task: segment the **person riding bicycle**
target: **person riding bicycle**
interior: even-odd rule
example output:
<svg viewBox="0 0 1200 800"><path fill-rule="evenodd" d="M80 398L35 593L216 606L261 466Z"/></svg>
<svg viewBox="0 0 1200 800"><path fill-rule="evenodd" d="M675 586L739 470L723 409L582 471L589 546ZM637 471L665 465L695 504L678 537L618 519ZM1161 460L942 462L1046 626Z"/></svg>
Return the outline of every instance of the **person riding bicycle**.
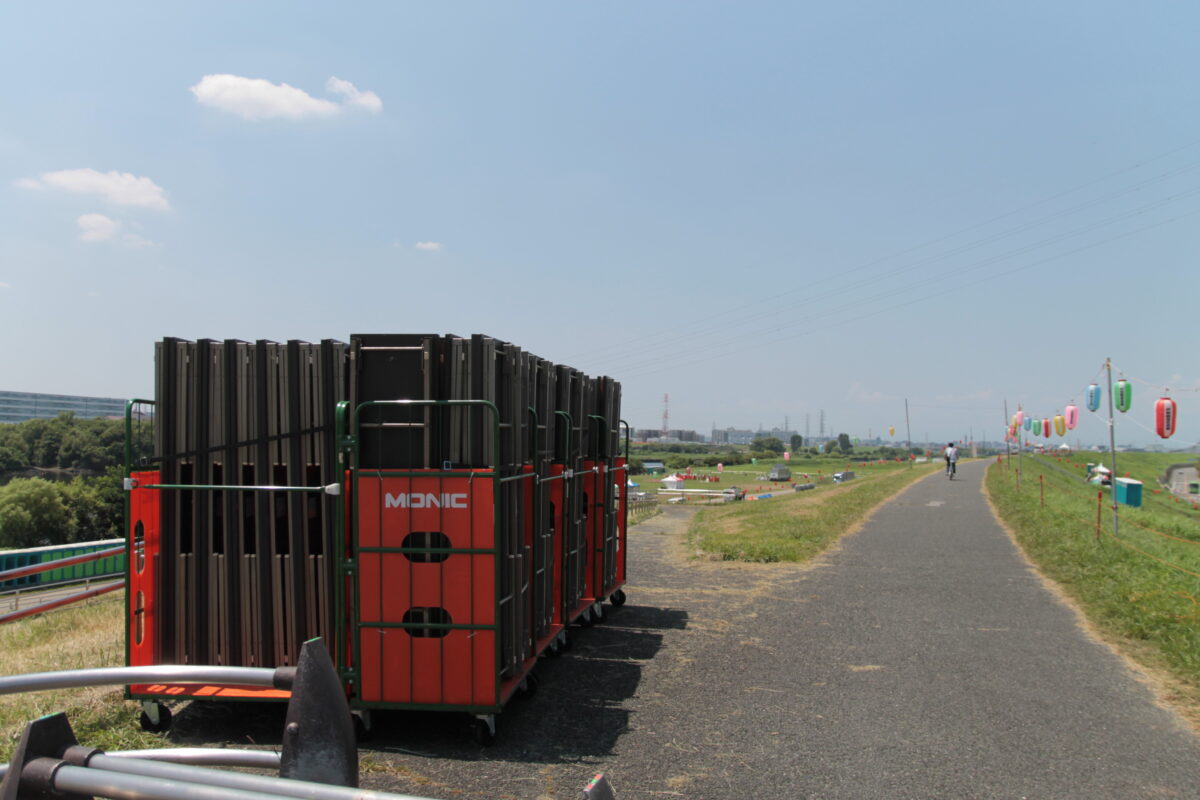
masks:
<svg viewBox="0 0 1200 800"><path fill-rule="evenodd" d="M944 456L946 463L946 474L952 480L956 472L956 466L958 458L958 451L954 443L949 442L944 452Z"/></svg>

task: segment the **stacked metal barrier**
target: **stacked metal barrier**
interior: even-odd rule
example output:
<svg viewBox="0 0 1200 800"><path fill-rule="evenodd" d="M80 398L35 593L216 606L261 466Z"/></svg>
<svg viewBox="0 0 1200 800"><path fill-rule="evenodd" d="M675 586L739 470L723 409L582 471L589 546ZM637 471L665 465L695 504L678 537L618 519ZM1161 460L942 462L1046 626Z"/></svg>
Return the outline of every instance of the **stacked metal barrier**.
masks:
<svg viewBox="0 0 1200 800"><path fill-rule="evenodd" d="M157 605L156 656L165 663L204 663L256 666L294 663L304 640L332 633L332 563L337 532L329 497L321 493L276 493L197 488L165 491L160 494L162 531L154 599ZM319 486L339 482L332 422L335 404L346 397L346 345L329 339L321 344L164 339L156 349L156 456L161 484L177 486Z"/></svg>
<svg viewBox="0 0 1200 800"><path fill-rule="evenodd" d="M625 468L620 453L620 384L552 363L491 337L424 334L354 334L349 345L165 339L157 347L156 470L134 474L129 535L144 554L131 568L130 663L290 664L307 638L326 636L354 706L452 708L489 716L501 708L545 649L560 644L566 625L599 612L601 602L623 597Z"/></svg>

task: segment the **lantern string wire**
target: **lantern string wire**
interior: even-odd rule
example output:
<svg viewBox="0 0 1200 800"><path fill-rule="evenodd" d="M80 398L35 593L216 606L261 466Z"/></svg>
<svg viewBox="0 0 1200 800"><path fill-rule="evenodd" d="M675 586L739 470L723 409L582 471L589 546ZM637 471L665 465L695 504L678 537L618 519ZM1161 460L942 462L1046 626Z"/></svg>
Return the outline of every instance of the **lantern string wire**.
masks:
<svg viewBox="0 0 1200 800"><path fill-rule="evenodd" d="M1146 386L1160 391L1164 393L1185 392L1200 392L1200 387L1182 388L1178 388L1172 389L1166 386L1157 384L1131 375L1128 378ZM1125 377L1123 371L1121 376Z"/></svg>

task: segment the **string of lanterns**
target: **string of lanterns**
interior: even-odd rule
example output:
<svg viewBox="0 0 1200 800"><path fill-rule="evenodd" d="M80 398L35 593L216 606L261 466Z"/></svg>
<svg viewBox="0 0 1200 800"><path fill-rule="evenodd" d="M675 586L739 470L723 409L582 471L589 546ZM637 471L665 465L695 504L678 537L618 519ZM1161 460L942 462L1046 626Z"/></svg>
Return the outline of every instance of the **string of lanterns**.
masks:
<svg viewBox="0 0 1200 800"><path fill-rule="evenodd" d="M1031 418L1020 407L1012 418L1005 437L1014 442L1019 440L1019 433L1022 429L1035 436L1050 437L1052 430L1059 437L1065 436L1066 432L1075 429L1079 421L1079 408L1072 402L1066 406L1062 414L1057 413L1051 418ZM1169 396L1162 396L1156 402L1154 408L1155 432L1160 438L1168 439L1176 432L1178 412L1176 402ZM1129 380L1122 377L1110 387L1112 402L1118 412L1127 413L1133 406L1133 387ZM1090 412L1097 412L1100 408L1102 388L1098 382L1091 382L1087 388L1085 394L1086 409Z"/></svg>

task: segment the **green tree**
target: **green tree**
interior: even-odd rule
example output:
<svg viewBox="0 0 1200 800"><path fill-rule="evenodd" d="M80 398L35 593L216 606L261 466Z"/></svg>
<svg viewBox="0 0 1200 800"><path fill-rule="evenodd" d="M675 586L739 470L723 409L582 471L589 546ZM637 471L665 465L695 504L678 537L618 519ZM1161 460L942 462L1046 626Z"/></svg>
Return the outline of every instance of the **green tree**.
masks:
<svg viewBox="0 0 1200 800"><path fill-rule="evenodd" d="M794 433L790 438L790 445L792 452L798 451L803 445L803 436Z"/></svg>
<svg viewBox="0 0 1200 800"><path fill-rule="evenodd" d="M103 475L92 478L75 477L70 483L61 484L64 500L75 522L73 541L90 541L121 536L124 526L124 516L123 467L114 465L108 468Z"/></svg>
<svg viewBox="0 0 1200 800"><path fill-rule="evenodd" d="M853 447L849 435L845 433L840 433L837 438L837 445L839 450L843 453L848 453L852 451Z"/></svg>
<svg viewBox="0 0 1200 800"><path fill-rule="evenodd" d="M751 449L755 451L761 451L779 454L785 451L785 445L778 437L756 437L751 444Z"/></svg>
<svg viewBox="0 0 1200 800"><path fill-rule="evenodd" d="M42 546L73 541L77 523L66 502L64 490L55 483L36 478L17 478L0 489L0 547L17 548Z"/></svg>

